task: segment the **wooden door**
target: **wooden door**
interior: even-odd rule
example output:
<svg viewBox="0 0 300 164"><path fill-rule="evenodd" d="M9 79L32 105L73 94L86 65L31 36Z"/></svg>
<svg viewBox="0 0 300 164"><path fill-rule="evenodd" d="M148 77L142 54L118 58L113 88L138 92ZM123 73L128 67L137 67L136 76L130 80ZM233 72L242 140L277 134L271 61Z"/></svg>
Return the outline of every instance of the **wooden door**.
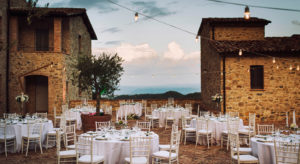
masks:
<svg viewBox="0 0 300 164"><path fill-rule="evenodd" d="M29 97L29 101L30 102L26 103L26 112L30 113L41 112L48 112L48 77L44 76L35 75L31 76L28 76L24 79L26 79L26 95L27 93Z"/></svg>

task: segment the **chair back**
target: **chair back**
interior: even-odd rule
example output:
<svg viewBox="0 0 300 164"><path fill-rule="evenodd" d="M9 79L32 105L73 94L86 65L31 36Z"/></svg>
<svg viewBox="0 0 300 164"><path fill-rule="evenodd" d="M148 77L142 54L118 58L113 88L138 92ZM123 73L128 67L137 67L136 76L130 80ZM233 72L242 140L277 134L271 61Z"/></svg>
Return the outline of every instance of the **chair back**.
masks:
<svg viewBox="0 0 300 164"><path fill-rule="evenodd" d="M189 124L187 122L189 121L183 116L181 117L182 121L182 127L183 129L187 127L185 126Z"/></svg>
<svg viewBox="0 0 300 164"><path fill-rule="evenodd" d="M61 132L62 131L58 130L56 132L56 151L58 157L59 155L59 153L61 149Z"/></svg>
<svg viewBox="0 0 300 164"><path fill-rule="evenodd" d="M239 121L241 121L237 118L229 118L231 117L227 118L227 129L228 133L238 133L239 127Z"/></svg>
<svg viewBox="0 0 300 164"><path fill-rule="evenodd" d="M274 133L274 125L273 124L271 125L261 125L259 124L257 125L258 135L269 135Z"/></svg>
<svg viewBox="0 0 300 164"><path fill-rule="evenodd" d="M66 146L70 145L75 144L76 140L76 129L74 124L72 125L65 126L65 136Z"/></svg>
<svg viewBox="0 0 300 164"><path fill-rule="evenodd" d="M134 163L133 162L133 158L138 157L146 157L147 159L147 163L149 163L150 152L151 144L151 137L130 137L130 164Z"/></svg>
<svg viewBox="0 0 300 164"><path fill-rule="evenodd" d="M188 103L186 103L185 106L185 108L192 108L192 104Z"/></svg>
<svg viewBox="0 0 300 164"><path fill-rule="evenodd" d="M150 122L141 122L137 121L136 124L139 129L143 130L150 131Z"/></svg>
<svg viewBox="0 0 300 164"><path fill-rule="evenodd" d="M171 155L172 153L176 153L176 154L178 158L179 150L180 140L181 134L181 130L178 131L171 134L170 148L169 153L169 161L171 161L172 157L171 159Z"/></svg>
<svg viewBox="0 0 300 164"><path fill-rule="evenodd" d="M254 136L256 132L256 128L254 127L256 127L256 123L255 118L256 120L256 114L254 113L249 113L249 131L254 133Z"/></svg>
<svg viewBox="0 0 300 164"><path fill-rule="evenodd" d="M237 155L237 159L238 163L240 163L239 154L240 156L239 151L240 146L239 141L239 137L238 133L228 133L229 137L230 147L231 153L231 157L232 159L235 154Z"/></svg>
<svg viewBox="0 0 300 164"><path fill-rule="evenodd" d="M64 104L63 106L62 104L62 113L65 113L68 109L68 104Z"/></svg>
<svg viewBox="0 0 300 164"><path fill-rule="evenodd" d="M3 113L3 118L6 118L4 119L8 118L11 119L9 118L13 118L17 117L17 114L16 113Z"/></svg>
<svg viewBox="0 0 300 164"><path fill-rule="evenodd" d="M105 110L105 114L107 114L112 115L112 106L107 106Z"/></svg>
<svg viewBox="0 0 300 164"><path fill-rule="evenodd" d="M196 121L197 122L196 127L197 131L201 130L208 131L208 120L204 119L206 118L199 117L201 118L197 118Z"/></svg>
<svg viewBox="0 0 300 164"><path fill-rule="evenodd" d="M299 152L300 146L300 142L280 141L274 139L274 143L276 160L276 164L286 163L293 164L299 164L300 162L299 155L300 157L300 150Z"/></svg>
<svg viewBox="0 0 300 164"><path fill-rule="evenodd" d="M37 112L32 115L36 116L38 118L44 118L42 119L47 118L47 112L43 113L39 113Z"/></svg>
<svg viewBox="0 0 300 164"><path fill-rule="evenodd" d="M151 109L152 111L156 109L157 109L157 104L151 104Z"/></svg>
<svg viewBox="0 0 300 164"><path fill-rule="evenodd" d="M174 104L174 98L173 97L169 97L168 100L168 106L173 106Z"/></svg>
<svg viewBox="0 0 300 164"><path fill-rule="evenodd" d="M200 117L208 117L210 113L209 111L200 111Z"/></svg>
<svg viewBox="0 0 300 164"><path fill-rule="evenodd" d="M145 115L151 115L152 114L152 110L151 107L146 107L145 111Z"/></svg>
<svg viewBox="0 0 300 164"><path fill-rule="evenodd" d="M109 128L110 126L110 121L106 121L108 122L95 122L96 130L96 131L100 131L104 128Z"/></svg>
<svg viewBox="0 0 300 164"><path fill-rule="evenodd" d="M172 133L177 133L178 131L178 126L176 124L172 124Z"/></svg>
<svg viewBox="0 0 300 164"><path fill-rule="evenodd" d="M230 113L229 111L229 116L233 118L239 118L239 112L237 112L231 111Z"/></svg>
<svg viewBox="0 0 300 164"><path fill-rule="evenodd" d="M32 122L29 121L27 124L27 136L28 138L35 137L40 137L42 136L42 132L43 124L39 123L35 123L34 121Z"/></svg>
<svg viewBox="0 0 300 164"><path fill-rule="evenodd" d="M75 163L78 163L78 160L81 156L86 155L90 155L89 163L93 163L93 157L94 153L93 142L94 136L93 135L89 136L83 136L79 137L78 143L77 141L75 145L76 150L77 162Z"/></svg>

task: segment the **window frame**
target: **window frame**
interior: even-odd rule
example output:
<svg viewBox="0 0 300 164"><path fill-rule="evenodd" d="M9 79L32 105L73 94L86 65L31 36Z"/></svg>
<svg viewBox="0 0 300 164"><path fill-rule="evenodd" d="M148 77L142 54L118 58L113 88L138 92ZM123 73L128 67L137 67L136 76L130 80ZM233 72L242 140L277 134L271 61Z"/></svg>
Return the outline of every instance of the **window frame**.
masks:
<svg viewBox="0 0 300 164"><path fill-rule="evenodd" d="M262 65L250 65L250 89L253 90L263 90L265 89L264 82L264 66ZM258 72L259 71L261 72Z"/></svg>

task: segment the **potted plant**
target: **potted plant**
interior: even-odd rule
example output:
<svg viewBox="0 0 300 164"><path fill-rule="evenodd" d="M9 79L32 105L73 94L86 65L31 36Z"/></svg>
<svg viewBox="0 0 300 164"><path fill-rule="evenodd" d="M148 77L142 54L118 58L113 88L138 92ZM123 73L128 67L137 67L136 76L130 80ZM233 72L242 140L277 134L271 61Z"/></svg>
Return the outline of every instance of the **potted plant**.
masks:
<svg viewBox="0 0 300 164"><path fill-rule="evenodd" d="M88 91L92 91L93 96L96 100L96 114L94 115L92 120L97 121L101 121L101 117L109 117L105 114L100 112L100 101L102 96L113 97L114 91L118 89L118 85L124 70L122 66L123 59L117 54L109 54L103 53L97 57L92 55L80 55L77 64L75 64L75 69L77 69L79 73L73 73L74 79L76 79L79 81L77 83L80 89ZM85 124L84 120L82 124ZM95 125L95 123L92 124ZM111 115L110 116L111 119Z"/></svg>

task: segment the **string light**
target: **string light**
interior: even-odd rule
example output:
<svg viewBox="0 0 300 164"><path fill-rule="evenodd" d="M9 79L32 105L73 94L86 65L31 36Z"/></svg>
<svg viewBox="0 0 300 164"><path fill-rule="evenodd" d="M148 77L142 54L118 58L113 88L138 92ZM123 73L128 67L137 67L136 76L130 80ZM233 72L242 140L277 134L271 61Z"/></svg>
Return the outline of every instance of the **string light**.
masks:
<svg viewBox="0 0 300 164"><path fill-rule="evenodd" d="M272 61L275 65L276 62L275 57L273 57L273 61Z"/></svg>
<svg viewBox="0 0 300 164"><path fill-rule="evenodd" d="M246 19L250 19L250 11L248 6L245 7L244 18Z"/></svg>
<svg viewBox="0 0 300 164"><path fill-rule="evenodd" d="M292 70L292 65L290 65L289 69Z"/></svg>
<svg viewBox="0 0 300 164"><path fill-rule="evenodd" d="M243 56L241 55L243 54L242 49L239 49L239 56Z"/></svg>
<svg viewBox="0 0 300 164"><path fill-rule="evenodd" d="M296 70L299 71L300 69L299 65L298 64Z"/></svg>
<svg viewBox="0 0 300 164"><path fill-rule="evenodd" d="M251 72L249 71L251 70L247 69L248 72Z"/></svg>
<svg viewBox="0 0 300 164"><path fill-rule="evenodd" d="M277 64L276 69L279 69L279 66Z"/></svg>
<svg viewBox="0 0 300 164"><path fill-rule="evenodd" d="M135 14L134 21L135 19L135 23L138 19L138 12L136 12Z"/></svg>

